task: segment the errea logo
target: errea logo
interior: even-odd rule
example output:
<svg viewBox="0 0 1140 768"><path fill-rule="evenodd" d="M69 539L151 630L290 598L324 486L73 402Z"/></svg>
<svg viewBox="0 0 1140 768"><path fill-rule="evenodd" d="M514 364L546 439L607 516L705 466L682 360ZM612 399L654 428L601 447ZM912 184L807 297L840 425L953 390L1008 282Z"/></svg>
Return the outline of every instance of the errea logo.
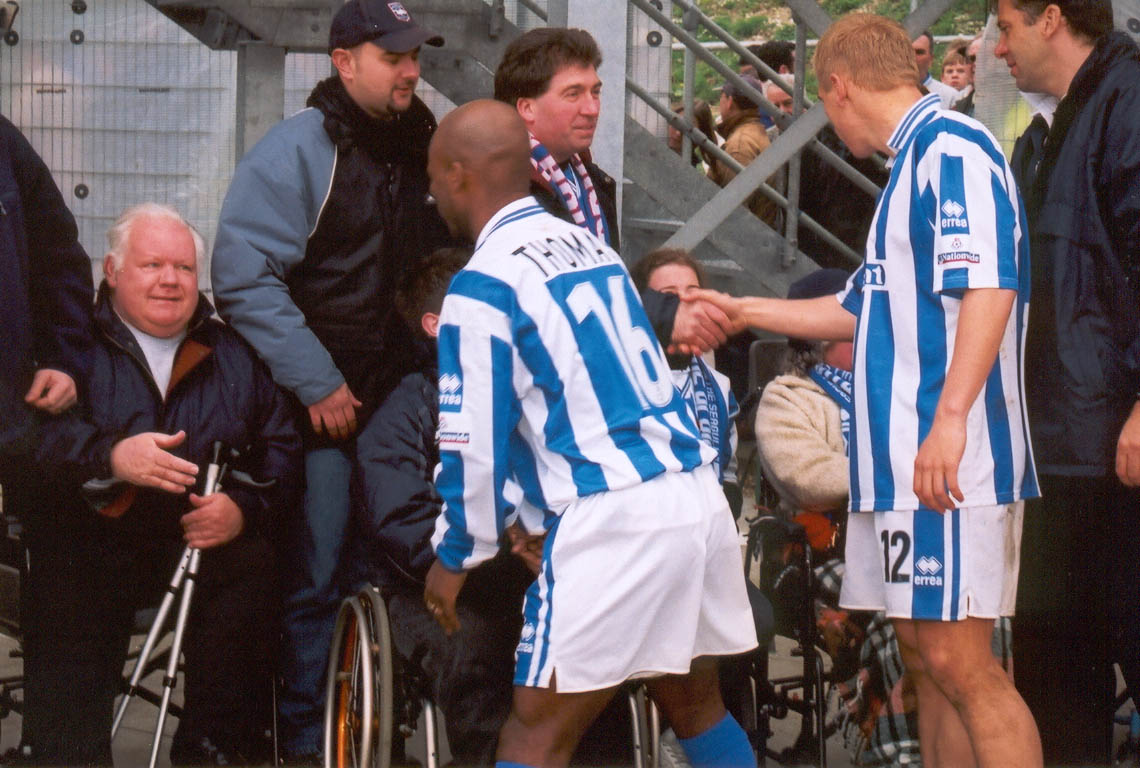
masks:
<svg viewBox="0 0 1140 768"><path fill-rule="evenodd" d="M937 558L930 556L924 556L915 561L915 568L918 573L914 577L913 581L916 586L942 586L943 582L942 576L937 574L944 568L942 564Z"/></svg>
<svg viewBox="0 0 1140 768"><path fill-rule="evenodd" d="M922 556L915 564L917 570L921 573L929 575L933 575L942 569L942 563L936 558L928 556Z"/></svg>
<svg viewBox="0 0 1140 768"><path fill-rule="evenodd" d="M462 405L462 378L457 374L447 373L441 375L438 380L438 385L440 393L439 401L442 410L459 411Z"/></svg>
<svg viewBox="0 0 1140 768"><path fill-rule="evenodd" d="M966 210L964 206L952 199L947 199L942 205L940 210L943 214L941 221L942 230L945 232L949 230L963 231L968 229L968 221L965 216Z"/></svg>

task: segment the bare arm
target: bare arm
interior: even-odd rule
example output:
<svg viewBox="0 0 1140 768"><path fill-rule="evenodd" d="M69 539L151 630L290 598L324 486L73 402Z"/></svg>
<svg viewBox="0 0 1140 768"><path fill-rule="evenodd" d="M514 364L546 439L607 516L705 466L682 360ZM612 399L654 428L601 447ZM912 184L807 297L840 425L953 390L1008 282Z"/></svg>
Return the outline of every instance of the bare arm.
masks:
<svg viewBox="0 0 1140 768"><path fill-rule="evenodd" d="M959 502L965 500L958 483L957 470L965 449L967 416L994 364L1016 294L1012 289L983 288L965 291L959 313L954 350L929 434L922 442L915 460L914 490L920 502L934 510L944 512L957 506L950 495Z"/></svg>
<svg viewBox="0 0 1140 768"><path fill-rule="evenodd" d="M695 290L687 293L682 298L683 302L706 300L723 310L732 324L734 333L749 328L756 328L799 338L846 341L853 339L855 327L855 317L842 306L834 296L825 296L813 299L792 300L757 297L733 297L711 290Z"/></svg>

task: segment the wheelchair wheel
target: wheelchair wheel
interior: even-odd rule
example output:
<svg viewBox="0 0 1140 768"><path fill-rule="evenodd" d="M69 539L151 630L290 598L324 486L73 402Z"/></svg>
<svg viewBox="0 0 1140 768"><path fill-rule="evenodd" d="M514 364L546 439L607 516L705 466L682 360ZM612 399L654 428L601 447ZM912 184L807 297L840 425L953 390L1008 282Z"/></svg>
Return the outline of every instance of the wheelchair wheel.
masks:
<svg viewBox="0 0 1140 768"><path fill-rule="evenodd" d="M324 768L363 768L370 764L375 727L374 694L375 684L372 661L372 639L368 620L371 606L367 610L358 597L350 597L343 602L335 625L330 654L326 693L324 747Z"/></svg>
<svg viewBox="0 0 1140 768"><path fill-rule="evenodd" d="M394 697L394 650L391 639L390 626L386 606L378 591L371 587L360 591L359 600L368 618L368 624L371 629L371 651L374 680L374 732L372 768L391 768L392 742L395 704Z"/></svg>

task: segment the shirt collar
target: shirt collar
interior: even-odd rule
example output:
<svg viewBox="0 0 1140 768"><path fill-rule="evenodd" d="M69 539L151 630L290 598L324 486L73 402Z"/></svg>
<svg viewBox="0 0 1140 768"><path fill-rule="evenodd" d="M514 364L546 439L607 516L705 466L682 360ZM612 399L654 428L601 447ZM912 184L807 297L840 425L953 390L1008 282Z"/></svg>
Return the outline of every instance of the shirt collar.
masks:
<svg viewBox="0 0 1140 768"><path fill-rule="evenodd" d="M511 202L500 209L484 226L476 240L476 249L482 246L486 239L502 224L538 213L544 210L533 196L528 195Z"/></svg>
<svg viewBox="0 0 1140 768"><path fill-rule="evenodd" d="M887 143L888 147L895 152L894 156L888 159L886 164L888 168L892 166L894 161L902 151L913 135L917 128L926 122L929 116L941 109L941 100L937 94L931 93L920 98L903 116Z"/></svg>

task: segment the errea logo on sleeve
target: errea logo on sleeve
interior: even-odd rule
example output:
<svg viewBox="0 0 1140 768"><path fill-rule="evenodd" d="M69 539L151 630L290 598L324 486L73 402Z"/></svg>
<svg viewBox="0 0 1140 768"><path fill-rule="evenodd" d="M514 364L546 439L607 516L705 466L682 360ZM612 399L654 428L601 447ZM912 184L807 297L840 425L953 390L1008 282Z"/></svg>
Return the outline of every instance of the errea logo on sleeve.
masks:
<svg viewBox="0 0 1140 768"><path fill-rule="evenodd" d="M460 374L452 373L445 373L439 376L438 384L440 393L439 398L441 411L449 411L460 412L462 405L462 379Z"/></svg>
<svg viewBox="0 0 1140 768"><path fill-rule="evenodd" d="M968 232L969 226L965 207L961 204L951 199L947 199L942 205L940 209L943 215L941 219L941 229L944 234L952 232Z"/></svg>

